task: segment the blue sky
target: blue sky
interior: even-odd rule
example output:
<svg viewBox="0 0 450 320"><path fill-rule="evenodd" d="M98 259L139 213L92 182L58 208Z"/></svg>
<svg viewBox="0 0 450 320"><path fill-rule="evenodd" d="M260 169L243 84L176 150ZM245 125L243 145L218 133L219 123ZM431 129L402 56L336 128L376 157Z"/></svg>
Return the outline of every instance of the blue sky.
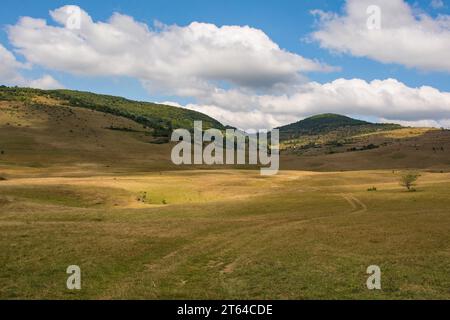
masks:
<svg viewBox="0 0 450 320"><path fill-rule="evenodd" d="M195 21L214 24L219 27L226 25L249 26L262 31L275 43L288 52L298 54L305 58L314 59L332 66L338 66L342 70L331 72L308 72L305 76L310 81L316 81L320 83L327 83L339 78L351 79L356 78L368 81L379 79L393 78L412 88L425 85L433 87L442 92L450 92L449 73L406 66L399 63L384 63L369 57L358 57L354 55L336 52L320 47L318 41L304 41L317 27L317 20L309 11L316 9L342 14L345 1L300 1L296 0L276 1L193 0L189 1L164 1L160 0L144 1L133 0L123 1L63 1L3 0L1 5L0 20L2 27L0 34L0 44L13 53L18 61L27 61L8 40L6 25L15 25L21 16L46 19L49 24L55 25L48 12L68 4L79 6L89 14L95 22L108 20L114 12L132 16L135 20L152 26L156 20L168 25L186 26ZM76 75L71 72L57 71L45 65L33 64L33 69L21 71L25 77L38 77L44 73L50 75L65 87L75 89L118 95L140 100L161 101L175 101L182 104L194 102L194 98L149 90L142 86L140 80L132 76L84 76ZM433 18L450 14L450 6L445 4L436 10L430 5L431 1L422 0L420 1L407 1L411 8L418 8ZM369 118L368 114L360 114Z"/></svg>
<svg viewBox="0 0 450 320"><path fill-rule="evenodd" d="M96 20L107 20L115 11L132 16L137 20L152 25L155 20L168 24L186 25L194 21L213 23L217 25L248 25L262 30L284 49L294 52L303 51L303 55L321 58L325 58L341 63L347 60L348 66L353 68L351 59L342 59L329 54L324 50L320 50L317 45L307 44L300 40L309 33L314 22L313 16L308 11L315 9L338 10L344 2L340 1L302 1L290 0L285 2L249 0L244 1L232 0L195 0L191 1L179 0L172 1L156 0L147 1L141 0L117 1L74 1L44 0L40 1L30 0L17 1L13 0L3 0L0 15L1 25L15 24L20 16L27 16L44 18L50 21L49 11L68 4L78 5L87 11ZM148 94L134 79L115 79L111 82L108 78L98 79L90 79L73 77L69 75L55 75L57 79L69 88L115 94L139 100L159 100L171 97L162 97ZM369 76L369 70L376 72L378 68L365 66L364 62L355 62L354 70L361 70L361 66L368 70L359 74L367 74L367 80L378 75ZM6 31L2 31L0 41L7 47L11 48L8 44ZM325 81L334 77L330 75L316 75L318 81ZM351 70L344 70L343 76L351 77ZM39 74L42 70L37 68L33 74Z"/></svg>

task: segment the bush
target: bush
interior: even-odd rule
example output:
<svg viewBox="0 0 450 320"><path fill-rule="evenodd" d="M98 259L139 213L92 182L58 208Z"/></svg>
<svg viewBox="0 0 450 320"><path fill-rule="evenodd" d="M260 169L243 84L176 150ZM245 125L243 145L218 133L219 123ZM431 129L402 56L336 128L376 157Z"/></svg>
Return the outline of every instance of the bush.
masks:
<svg viewBox="0 0 450 320"><path fill-rule="evenodd" d="M136 200L139 202L146 203L148 199L147 198L147 192L140 192Z"/></svg>
<svg viewBox="0 0 450 320"><path fill-rule="evenodd" d="M403 175L400 178L400 185L406 188L407 188L408 191L417 191L412 187L416 186L416 182L420 176L420 174L412 172L408 172L410 173L401 174Z"/></svg>

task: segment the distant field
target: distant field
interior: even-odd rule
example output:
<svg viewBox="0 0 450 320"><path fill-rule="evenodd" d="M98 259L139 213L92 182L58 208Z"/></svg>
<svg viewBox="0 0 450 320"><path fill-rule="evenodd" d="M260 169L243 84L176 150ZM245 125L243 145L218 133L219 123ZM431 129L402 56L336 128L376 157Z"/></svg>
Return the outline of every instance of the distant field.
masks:
<svg viewBox="0 0 450 320"><path fill-rule="evenodd" d="M388 299L450 299L450 211L450 173L423 173L417 192L406 192L397 184L398 174L391 171L367 171L318 173L294 171L283 172L278 176L262 178L256 171L216 170L154 173L143 175L113 175L79 178L26 178L0 182L0 299L27 298L88 299L109 298L197 298L242 298L309 299L313 298ZM78 264L82 271L82 291L68 291L65 286L67 265ZM373 264L380 265L382 272L382 291L369 291L366 287L366 268ZM378 191L368 192L375 185ZM142 202L143 192L148 194Z"/></svg>

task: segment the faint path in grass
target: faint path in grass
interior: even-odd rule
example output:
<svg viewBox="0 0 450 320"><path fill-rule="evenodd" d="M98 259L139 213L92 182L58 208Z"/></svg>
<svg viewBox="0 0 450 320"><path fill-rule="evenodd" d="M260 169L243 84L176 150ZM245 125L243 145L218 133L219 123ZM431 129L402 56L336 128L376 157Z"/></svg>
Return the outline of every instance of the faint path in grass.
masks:
<svg viewBox="0 0 450 320"><path fill-rule="evenodd" d="M350 204L354 211L350 214L356 214L365 213L367 210L367 206L360 200L353 195L351 194L341 194L342 197Z"/></svg>
<svg viewBox="0 0 450 320"><path fill-rule="evenodd" d="M257 229L258 233L258 239L264 238L263 234L260 234L261 230L267 230L270 228L276 229L277 228L283 228L287 225L294 225L305 224L313 222L330 220L328 219L337 217L334 215L327 215L323 216L309 218L303 218L300 220L284 219L277 221L273 221L266 223L260 224ZM339 194L352 206L352 211L346 214L354 215L352 214L361 214L367 212L367 206L360 200L352 194ZM227 274L232 273L243 259L242 257L238 257L238 258L225 266L221 273L222 274ZM254 250L253 254L260 252L264 250L264 244L258 250ZM246 236L249 237L253 233L246 231ZM264 241L260 241L260 243L264 243Z"/></svg>

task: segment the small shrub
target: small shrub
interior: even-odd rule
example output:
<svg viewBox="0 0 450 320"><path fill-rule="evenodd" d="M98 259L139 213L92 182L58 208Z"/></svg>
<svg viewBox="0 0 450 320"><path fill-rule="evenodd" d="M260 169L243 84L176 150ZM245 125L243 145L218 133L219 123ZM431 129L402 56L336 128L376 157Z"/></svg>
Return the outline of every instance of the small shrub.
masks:
<svg viewBox="0 0 450 320"><path fill-rule="evenodd" d="M146 203L148 199L147 198L147 192L140 192L140 193L136 200L139 202L141 202Z"/></svg>
<svg viewBox="0 0 450 320"><path fill-rule="evenodd" d="M407 188L408 191L415 191L417 190L412 187L416 186L416 182L420 176L420 174L412 172L411 172L403 174L400 178L400 185L406 188Z"/></svg>

